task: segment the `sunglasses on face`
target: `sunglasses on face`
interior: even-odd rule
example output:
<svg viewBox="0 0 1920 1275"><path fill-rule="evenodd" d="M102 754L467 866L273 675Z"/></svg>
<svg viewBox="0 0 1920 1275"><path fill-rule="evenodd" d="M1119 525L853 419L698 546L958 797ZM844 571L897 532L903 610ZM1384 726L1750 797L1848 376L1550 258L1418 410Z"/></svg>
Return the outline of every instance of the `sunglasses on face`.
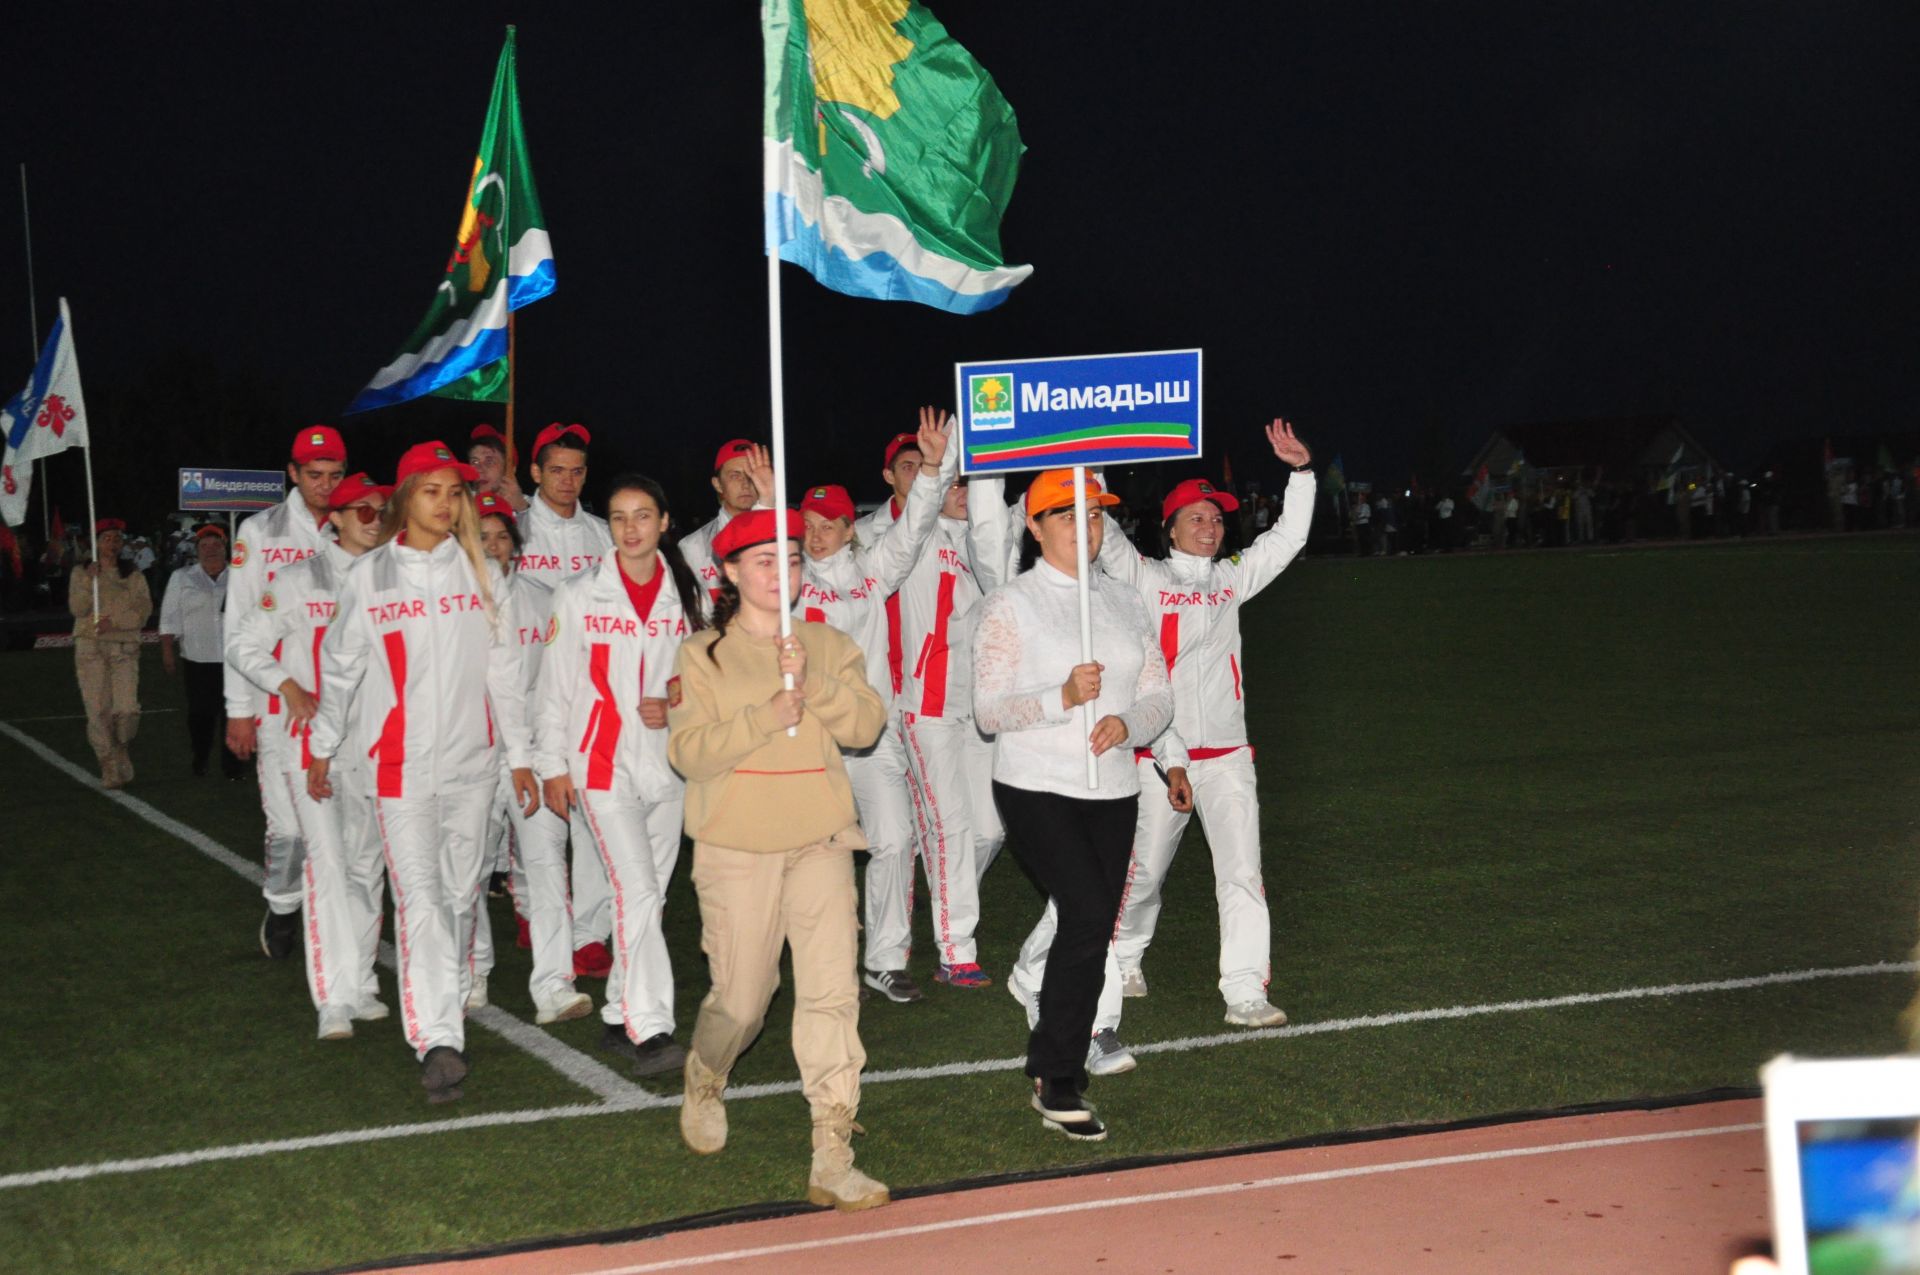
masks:
<svg viewBox="0 0 1920 1275"><path fill-rule="evenodd" d="M354 514L361 525L366 525L375 522L380 516L381 511L377 508L366 504L355 504L347 507L346 511Z"/></svg>

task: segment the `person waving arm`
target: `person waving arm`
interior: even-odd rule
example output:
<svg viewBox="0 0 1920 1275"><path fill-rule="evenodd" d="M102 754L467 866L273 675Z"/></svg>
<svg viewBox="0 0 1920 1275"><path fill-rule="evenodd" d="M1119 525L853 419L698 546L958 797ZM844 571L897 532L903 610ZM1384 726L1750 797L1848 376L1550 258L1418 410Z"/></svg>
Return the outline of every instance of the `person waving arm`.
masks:
<svg viewBox="0 0 1920 1275"><path fill-rule="evenodd" d="M920 470L913 483L902 515L890 532L864 553L862 567L876 579L881 596L893 594L910 574L939 516L944 497L957 472L958 449L951 447L953 427L947 412L923 405L920 416L916 445L922 458Z"/></svg>
<svg viewBox="0 0 1920 1275"><path fill-rule="evenodd" d="M1243 603L1273 581L1304 548L1310 532L1316 492L1315 478L1309 467L1312 455L1306 445L1298 439L1291 424L1277 417L1265 430L1275 456L1294 468L1286 489L1282 516L1271 528L1253 540L1239 556L1239 563L1227 565L1236 574L1235 585L1237 594Z"/></svg>

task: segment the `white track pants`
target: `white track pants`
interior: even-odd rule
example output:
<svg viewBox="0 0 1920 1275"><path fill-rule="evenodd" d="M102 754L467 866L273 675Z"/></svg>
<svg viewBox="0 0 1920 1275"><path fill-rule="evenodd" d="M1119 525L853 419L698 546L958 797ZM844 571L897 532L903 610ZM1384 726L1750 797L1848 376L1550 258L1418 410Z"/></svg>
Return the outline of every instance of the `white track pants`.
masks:
<svg viewBox="0 0 1920 1275"><path fill-rule="evenodd" d="M573 961L574 931L568 884L567 848L569 823L542 804L533 816L527 816L511 798L511 776L504 773L501 782L507 794L504 808L511 845L512 889L516 913L527 918L533 966L528 986L536 1006L543 1009L569 999L575 994Z"/></svg>
<svg viewBox="0 0 1920 1275"><path fill-rule="evenodd" d="M1007 976L1025 1005L1030 1007L1028 1015L1030 1030L1038 1021L1038 1002L1048 957L1056 933L1058 917L1055 903L1049 898L1040 920L1023 943L1014 967ZM1114 945L1110 942L1107 950L1103 982L1097 1004L1093 1030L1119 1029L1123 1005L1119 970Z"/></svg>
<svg viewBox="0 0 1920 1275"><path fill-rule="evenodd" d="M870 856L865 871L864 923L866 968L877 971L905 969L909 953L914 872L914 824L898 714L892 715L879 740L869 749L843 754L856 801L861 828L870 844Z"/></svg>
<svg viewBox="0 0 1920 1275"><path fill-rule="evenodd" d="M573 925L572 945L576 948L595 942L609 942L613 927L613 896L603 861L597 851L589 829L577 808L570 819L572 850L571 892Z"/></svg>
<svg viewBox="0 0 1920 1275"><path fill-rule="evenodd" d="M663 930L664 894L678 857L684 813L683 798L651 805L618 790L590 791L576 788L584 821L603 861L613 900L613 963L601 1016L604 1023L621 1026L636 1045L659 1033L674 1031L674 982Z"/></svg>
<svg viewBox="0 0 1920 1275"><path fill-rule="evenodd" d="M305 770L281 771L281 785L295 815L306 851L303 857L304 959L310 994L317 1010L332 1004L353 1008L373 1000L378 993L375 965L385 893L381 847L370 790L371 776L340 776L334 780L335 796L321 803L308 796Z"/></svg>
<svg viewBox="0 0 1920 1275"><path fill-rule="evenodd" d="M1004 842L1004 831L991 796L991 743L978 731L970 717L923 718L911 713L901 714L901 729L913 799L916 838L931 894L933 929L938 962L949 965L973 964L977 958L975 934L979 918L978 883Z"/></svg>
<svg viewBox="0 0 1920 1275"><path fill-rule="evenodd" d="M286 733L286 716L256 718L256 771L265 819L263 851L264 875L262 893L271 911L282 916L299 911L305 891L302 878L305 850L297 814L283 776L286 772L299 770L304 777L298 741Z"/></svg>
<svg viewBox="0 0 1920 1275"><path fill-rule="evenodd" d="M486 839L486 857L489 863L489 872L506 873L511 871L511 836L508 810L514 799L510 776L504 772L502 781L496 790L489 812Z"/></svg>
<svg viewBox="0 0 1920 1275"><path fill-rule="evenodd" d="M376 799L378 824L395 902L403 1028L417 1059L439 1045L464 1050L464 1004L471 986L474 903L483 891L487 870L484 843L492 786L483 786L434 796Z"/></svg>
<svg viewBox="0 0 1920 1275"><path fill-rule="evenodd" d="M1221 933L1219 988L1227 1005L1265 998L1270 974L1271 923L1262 882L1257 792L1252 751L1244 748L1223 756L1193 760L1188 770L1202 827L1212 854ZM1122 969L1138 969L1152 938L1162 904L1162 886L1191 815L1174 812L1165 798L1165 788L1147 760L1139 761L1142 792L1160 799L1142 801L1132 863L1117 932L1116 953Z"/></svg>

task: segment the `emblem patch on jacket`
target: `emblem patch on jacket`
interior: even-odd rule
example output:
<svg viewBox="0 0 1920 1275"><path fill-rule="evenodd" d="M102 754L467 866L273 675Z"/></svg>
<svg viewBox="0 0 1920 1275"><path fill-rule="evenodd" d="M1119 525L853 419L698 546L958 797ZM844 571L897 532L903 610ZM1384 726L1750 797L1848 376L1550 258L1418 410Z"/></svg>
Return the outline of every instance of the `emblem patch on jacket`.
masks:
<svg viewBox="0 0 1920 1275"><path fill-rule="evenodd" d="M683 701L683 694L680 676L675 676L669 679L667 686L669 708L679 708Z"/></svg>

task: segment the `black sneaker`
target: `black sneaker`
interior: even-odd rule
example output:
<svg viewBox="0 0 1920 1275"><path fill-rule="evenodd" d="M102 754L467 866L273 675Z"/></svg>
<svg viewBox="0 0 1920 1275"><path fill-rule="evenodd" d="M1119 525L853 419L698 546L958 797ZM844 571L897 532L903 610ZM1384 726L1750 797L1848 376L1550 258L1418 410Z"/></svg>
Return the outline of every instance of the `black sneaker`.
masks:
<svg viewBox="0 0 1920 1275"><path fill-rule="evenodd" d="M662 1032L650 1037L633 1047L635 1054L632 1070L634 1074L643 1077L679 1072L686 1063L686 1050L677 1044L668 1033Z"/></svg>
<svg viewBox="0 0 1920 1275"><path fill-rule="evenodd" d="M498 899L511 897L510 874L506 872L495 872L490 875L488 887L488 893L489 897Z"/></svg>
<svg viewBox="0 0 1920 1275"><path fill-rule="evenodd" d="M603 1024L603 1030L599 1043L600 1048L634 1063L638 1063L638 1049L630 1039L623 1027L613 1024Z"/></svg>
<svg viewBox="0 0 1920 1275"><path fill-rule="evenodd" d="M1042 1115L1044 1127L1059 1132L1076 1141L1097 1142L1106 1139L1106 1130L1093 1108L1083 1100L1080 1086L1072 1081L1045 1081L1035 1080L1032 1107Z"/></svg>
<svg viewBox="0 0 1920 1275"><path fill-rule="evenodd" d="M467 1063L461 1052L445 1045L430 1049L422 1062L422 1083L430 1103L438 1104L458 1100L464 1095L461 1086L469 1071Z"/></svg>
<svg viewBox="0 0 1920 1275"><path fill-rule="evenodd" d="M258 932L261 949L269 959L282 960L291 956L297 944L300 930L300 914L296 912L282 915L273 912L269 909Z"/></svg>
<svg viewBox="0 0 1920 1275"><path fill-rule="evenodd" d="M894 1003L912 1003L924 1000L924 994L905 969L880 971L864 970L861 978L864 984Z"/></svg>

